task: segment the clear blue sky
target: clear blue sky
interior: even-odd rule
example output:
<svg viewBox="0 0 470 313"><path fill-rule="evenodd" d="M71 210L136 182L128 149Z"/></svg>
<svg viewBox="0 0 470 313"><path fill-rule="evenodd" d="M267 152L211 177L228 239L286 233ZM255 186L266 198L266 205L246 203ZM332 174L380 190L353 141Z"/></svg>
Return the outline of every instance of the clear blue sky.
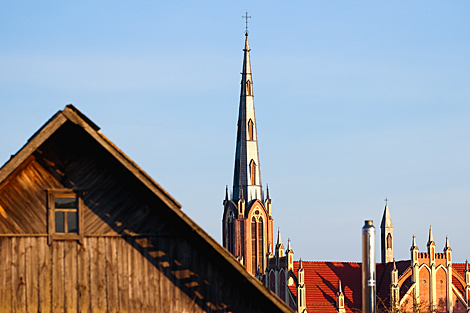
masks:
<svg viewBox="0 0 470 313"><path fill-rule="evenodd" d="M275 227L280 227L285 243L290 236L297 260L361 260L361 228L365 219L371 219L379 227L386 196L390 199L389 205L395 228L395 255L397 259L408 259L412 234L416 235L420 250L425 251L429 226L433 226L437 248L442 249L448 234L456 262L470 258L468 238L470 193L470 42L469 1L115 1L3 1L0 6L0 163L7 161L48 118L71 102L99 125L104 133L180 202L185 212L220 243L224 188L232 181L245 23L241 17L247 9L250 16L250 42L263 184L270 185Z"/></svg>

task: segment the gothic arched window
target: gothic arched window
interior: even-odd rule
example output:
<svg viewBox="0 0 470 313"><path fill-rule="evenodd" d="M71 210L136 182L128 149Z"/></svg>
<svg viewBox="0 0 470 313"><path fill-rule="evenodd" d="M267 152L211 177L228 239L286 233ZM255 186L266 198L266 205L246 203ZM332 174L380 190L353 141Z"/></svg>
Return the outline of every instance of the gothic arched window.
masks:
<svg viewBox="0 0 470 313"><path fill-rule="evenodd" d="M251 245L252 245L251 249L252 255L251 254L252 266L252 274L256 273L256 272L259 267L262 273L266 267L264 258L265 254L264 245L265 245L264 230L265 225L263 219L259 210L255 210L254 215L251 220Z"/></svg>
<svg viewBox="0 0 470 313"><path fill-rule="evenodd" d="M263 219L264 218L260 217L258 223L258 231L257 235L258 239L258 262L259 266L263 269L265 268L263 260L264 260L263 255L264 257L264 253L263 249L264 245L263 239L264 241L263 230Z"/></svg>
<svg viewBox="0 0 470 313"><path fill-rule="evenodd" d="M250 119L248 123L248 131L249 137L248 135L249 140L254 140L254 128L253 130L254 126L253 128L254 125L252 120Z"/></svg>
<svg viewBox="0 0 470 313"><path fill-rule="evenodd" d="M256 165L254 161L255 160L251 160L250 165L250 171L251 185L256 185Z"/></svg>
<svg viewBox="0 0 470 313"><path fill-rule="evenodd" d="M233 255L234 251L234 223L233 218L234 220L234 216L233 212L230 212L228 218L228 224L227 231L228 229L227 240L227 248Z"/></svg>
<svg viewBox="0 0 470 313"><path fill-rule="evenodd" d="M252 255L252 272L253 274L256 273L257 265L257 261L256 263L257 257L257 253L256 255L257 247L257 238L256 233L257 229L256 224L256 218L254 217L252 218L251 227L251 235Z"/></svg>

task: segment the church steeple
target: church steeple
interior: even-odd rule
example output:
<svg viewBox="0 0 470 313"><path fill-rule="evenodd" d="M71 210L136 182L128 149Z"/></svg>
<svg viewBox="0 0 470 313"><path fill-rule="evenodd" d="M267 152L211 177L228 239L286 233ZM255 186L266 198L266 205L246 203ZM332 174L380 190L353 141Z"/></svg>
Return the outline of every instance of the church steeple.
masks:
<svg viewBox="0 0 470 313"><path fill-rule="evenodd" d="M241 260L249 272L255 275L258 270L263 274L267 266L267 261L272 255L267 251L273 251L273 219L271 211L271 202L268 191L266 199L263 194L258 147L257 126L256 122L253 95L253 84L250 57L250 50L247 30L245 34L244 56L243 60L238 119L235 161L233 180L233 190L228 200L224 201L223 230L223 245L235 256ZM248 13L244 18L249 19ZM226 199L229 194L226 190Z"/></svg>
<svg viewBox="0 0 470 313"><path fill-rule="evenodd" d="M380 228L381 228L381 263L389 263L393 261L393 225L392 221L388 207L387 201L389 199L385 198L386 203L384 211Z"/></svg>
<svg viewBox="0 0 470 313"><path fill-rule="evenodd" d="M233 196L235 201L242 194L247 202L257 199L263 200L261 175L258 148L257 135L257 127L256 123L253 93L253 83L251 69L250 54L250 50L248 38L248 32L245 32L245 39L244 58L243 62L240 97L236 150L233 186Z"/></svg>

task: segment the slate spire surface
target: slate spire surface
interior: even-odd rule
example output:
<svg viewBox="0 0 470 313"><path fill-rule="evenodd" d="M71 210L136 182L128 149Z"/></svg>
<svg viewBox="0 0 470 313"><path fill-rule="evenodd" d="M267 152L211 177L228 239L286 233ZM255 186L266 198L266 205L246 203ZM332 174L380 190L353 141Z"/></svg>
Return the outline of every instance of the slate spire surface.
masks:
<svg viewBox="0 0 470 313"><path fill-rule="evenodd" d="M262 186L257 137L257 129L254 104L253 91L253 84L250 57L250 50L248 38L248 33L245 33L245 38L244 57L242 71L239 112L234 172L233 189L233 195L236 197L243 194L247 202L258 199L262 201Z"/></svg>

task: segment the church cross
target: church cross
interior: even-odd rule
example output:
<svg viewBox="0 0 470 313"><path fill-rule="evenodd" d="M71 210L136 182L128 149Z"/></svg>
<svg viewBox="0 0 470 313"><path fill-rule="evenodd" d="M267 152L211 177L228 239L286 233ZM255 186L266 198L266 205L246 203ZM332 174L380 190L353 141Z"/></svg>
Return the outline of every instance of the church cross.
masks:
<svg viewBox="0 0 470 313"><path fill-rule="evenodd" d="M389 198L388 200L387 196L384 200L386 203L387 206L388 204Z"/></svg>
<svg viewBox="0 0 470 313"><path fill-rule="evenodd" d="M242 15L242 18L245 18L246 22L246 32L244 33L248 34L248 18L251 18L251 16L248 16L247 10L246 13L243 17Z"/></svg>

